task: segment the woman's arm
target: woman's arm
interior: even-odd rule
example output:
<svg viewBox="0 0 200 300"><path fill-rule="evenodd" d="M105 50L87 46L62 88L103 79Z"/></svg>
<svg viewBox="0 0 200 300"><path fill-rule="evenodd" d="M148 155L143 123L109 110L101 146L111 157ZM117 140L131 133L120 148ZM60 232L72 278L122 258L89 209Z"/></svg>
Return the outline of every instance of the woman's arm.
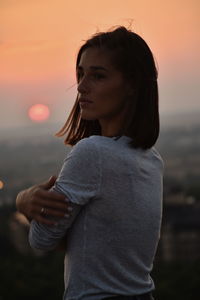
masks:
<svg viewBox="0 0 200 300"><path fill-rule="evenodd" d="M29 235L29 241L32 247L44 250L50 250L54 249L65 235L77 216L84 206L94 199L98 195L101 181L100 161L97 147L90 138L85 138L78 142L73 148L64 161L62 168L52 190L65 196L69 201L72 210L70 217L68 213L62 218L57 218L56 216L53 218L46 215L47 219L54 222L54 225L50 225L32 220Z"/></svg>
<svg viewBox="0 0 200 300"><path fill-rule="evenodd" d="M32 248L43 250L47 251L55 249L60 243L63 237L66 235L67 231L71 226L71 225L76 217L79 213L81 209L81 207L83 206L72 203L71 202L70 207L72 207L72 211L70 216L68 215L61 219L55 218L54 219L54 224L52 225L48 225L39 223L34 220L31 221L31 224L29 234L29 242ZM52 219L47 216L46 218Z"/></svg>

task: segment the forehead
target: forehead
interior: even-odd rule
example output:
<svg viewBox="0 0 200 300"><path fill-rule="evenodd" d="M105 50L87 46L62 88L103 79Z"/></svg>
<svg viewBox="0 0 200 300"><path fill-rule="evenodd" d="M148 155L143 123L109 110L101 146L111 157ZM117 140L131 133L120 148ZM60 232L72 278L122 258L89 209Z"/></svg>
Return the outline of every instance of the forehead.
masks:
<svg viewBox="0 0 200 300"><path fill-rule="evenodd" d="M110 52L105 50L106 49L92 48L86 48L88 49L84 50L81 56L78 66L79 68L88 69L94 66L97 66L102 67L109 70L113 70L115 69L111 61L111 54Z"/></svg>

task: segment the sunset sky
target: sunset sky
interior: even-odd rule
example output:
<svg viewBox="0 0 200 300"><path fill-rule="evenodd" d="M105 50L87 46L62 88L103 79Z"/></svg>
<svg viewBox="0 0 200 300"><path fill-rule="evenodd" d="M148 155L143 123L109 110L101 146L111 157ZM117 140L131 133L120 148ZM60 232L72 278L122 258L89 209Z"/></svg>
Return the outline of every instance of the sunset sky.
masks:
<svg viewBox="0 0 200 300"><path fill-rule="evenodd" d="M0 5L0 110L0 128L29 125L31 122L28 117L28 109L35 104L40 103L48 105L51 112L50 121L57 122L65 120L74 102L76 93L75 76L75 63L77 51L84 41L97 31L107 30L116 25L123 25L128 26L132 19L132 29L142 36L150 47L156 59L159 70L160 110L161 114L166 113L200 111L200 4L199 0L171 0L167 1L161 0L103 0L99 1L91 0L1 0ZM72 89L66 90L73 85Z"/></svg>

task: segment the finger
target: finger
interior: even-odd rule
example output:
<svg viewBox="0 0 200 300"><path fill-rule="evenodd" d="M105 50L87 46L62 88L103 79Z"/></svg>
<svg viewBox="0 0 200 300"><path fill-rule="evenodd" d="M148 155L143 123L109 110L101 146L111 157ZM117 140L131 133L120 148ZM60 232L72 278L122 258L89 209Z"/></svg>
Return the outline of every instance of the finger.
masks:
<svg viewBox="0 0 200 300"><path fill-rule="evenodd" d="M44 199L48 200L53 201L55 202L58 201L62 202L67 203L66 198L66 196L62 194L52 191L48 191L41 188L37 189L37 191L35 191L33 199L35 203L42 201L40 200L46 200Z"/></svg>
<svg viewBox="0 0 200 300"><path fill-rule="evenodd" d="M46 217L53 217L62 218L66 217L66 218L70 217L71 214L73 209L72 207L68 207L67 209L57 209L53 208L53 209L48 207L45 202L44 206L34 206L34 207L31 212L30 215L33 219L35 219L39 216Z"/></svg>
<svg viewBox="0 0 200 300"><path fill-rule="evenodd" d="M68 211L68 208L69 210L72 209L68 207L71 207L71 205L65 202L57 201L47 200L41 199L41 201L37 203L39 204L37 206L41 207L45 207L51 209L60 211L64 213Z"/></svg>
<svg viewBox="0 0 200 300"><path fill-rule="evenodd" d="M41 187L46 190L48 190L54 185L57 178L54 174L53 176L52 176L47 180L49 181L46 181L43 183L39 185Z"/></svg>
<svg viewBox="0 0 200 300"><path fill-rule="evenodd" d="M45 208L44 212L44 216L53 217L62 218L66 217L67 218L70 216L71 212L72 211L65 211L57 210L49 208Z"/></svg>
<svg viewBox="0 0 200 300"><path fill-rule="evenodd" d="M66 202L68 201L67 197L63 194L55 191L48 191L48 197L53 200L56 201L56 200L60 201L64 201Z"/></svg>

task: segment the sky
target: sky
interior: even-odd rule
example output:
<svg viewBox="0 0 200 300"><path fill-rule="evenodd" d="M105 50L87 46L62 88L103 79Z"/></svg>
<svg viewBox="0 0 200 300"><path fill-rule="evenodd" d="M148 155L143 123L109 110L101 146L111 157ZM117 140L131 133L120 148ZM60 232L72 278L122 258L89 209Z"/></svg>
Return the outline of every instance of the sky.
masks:
<svg viewBox="0 0 200 300"><path fill-rule="evenodd" d="M159 75L160 114L167 114L182 113L196 111L200 111L200 4L199 0L145 0L103 0L99 1L91 0L0 0L0 128L31 125L31 121L28 116L28 111L31 106L38 103L48 105L50 112L50 122L64 122L69 114L75 100L76 92L75 67L76 55L79 48L87 38L98 31L107 30L114 26L120 25L129 26L130 21L132 30L142 36L150 47L154 55L158 67Z"/></svg>

